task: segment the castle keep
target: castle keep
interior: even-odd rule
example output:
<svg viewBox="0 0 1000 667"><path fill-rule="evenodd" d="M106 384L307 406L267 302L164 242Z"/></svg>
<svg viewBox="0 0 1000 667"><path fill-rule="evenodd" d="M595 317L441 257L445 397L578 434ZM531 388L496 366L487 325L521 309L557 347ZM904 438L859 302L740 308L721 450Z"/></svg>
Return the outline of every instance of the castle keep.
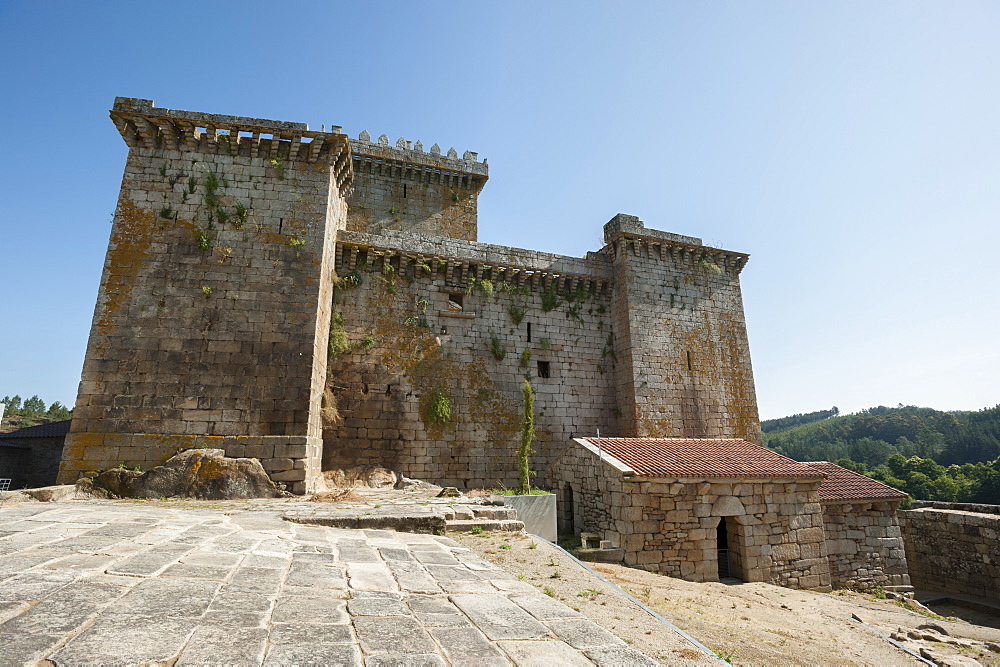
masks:
<svg viewBox="0 0 1000 667"><path fill-rule="evenodd" d="M663 468L636 487L618 457L592 445L595 434L616 437L628 453L631 439L651 444L645 455L700 442L730 442L742 453L759 451L760 432L739 279L748 255L707 246L697 238L648 229L636 216L617 214L604 227L604 246L580 259L478 242L478 196L489 176L479 156L408 141L311 131L304 124L161 109L149 100L118 98L110 115L129 148L77 402L58 477L64 482L116 465L150 467L191 446L221 448L230 456L258 458L273 479L299 495L319 488L322 469L375 463L424 480L466 488L515 484L524 378L536 388L536 485L559 491L563 529L600 531L624 550L625 562L699 579L717 578L717 525L730 516L732 541L742 550L736 561L746 578L819 588L831 583L817 488L826 474L799 464L729 476ZM770 522L775 529L741 528Z"/></svg>

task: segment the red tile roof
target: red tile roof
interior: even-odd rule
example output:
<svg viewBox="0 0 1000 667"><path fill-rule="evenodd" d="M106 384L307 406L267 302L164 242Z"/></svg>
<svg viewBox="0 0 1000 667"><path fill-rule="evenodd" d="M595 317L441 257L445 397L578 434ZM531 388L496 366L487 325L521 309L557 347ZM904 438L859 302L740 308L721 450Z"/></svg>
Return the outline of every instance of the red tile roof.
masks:
<svg viewBox="0 0 1000 667"><path fill-rule="evenodd" d="M770 477L822 479L823 473L803 463L797 462L764 447L740 439L671 439L649 438L600 438L600 446L605 452L629 467L641 476L726 478L765 478ZM582 438L595 447L599 446L597 438Z"/></svg>
<svg viewBox="0 0 1000 667"><path fill-rule="evenodd" d="M860 474L851 471L830 462L808 462L807 465L827 476L818 489L821 501L900 499L908 497L907 494L892 487Z"/></svg>

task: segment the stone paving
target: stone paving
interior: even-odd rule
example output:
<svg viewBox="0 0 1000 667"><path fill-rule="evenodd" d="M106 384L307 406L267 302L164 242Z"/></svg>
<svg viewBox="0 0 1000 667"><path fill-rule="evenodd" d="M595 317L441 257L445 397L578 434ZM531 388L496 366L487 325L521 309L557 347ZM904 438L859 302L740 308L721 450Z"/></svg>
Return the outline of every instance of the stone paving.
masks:
<svg viewBox="0 0 1000 667"><path fill-rule="evenodd" d="M311 664L376 665L630 665L657 664L599 626L446 537L371 529L344 529L285 522L277 508L219 507L100 501L78 501L0 506L0 665L33 664L46 659L57 665L166 663L179 665L212 664L269 665Z"/></svg>

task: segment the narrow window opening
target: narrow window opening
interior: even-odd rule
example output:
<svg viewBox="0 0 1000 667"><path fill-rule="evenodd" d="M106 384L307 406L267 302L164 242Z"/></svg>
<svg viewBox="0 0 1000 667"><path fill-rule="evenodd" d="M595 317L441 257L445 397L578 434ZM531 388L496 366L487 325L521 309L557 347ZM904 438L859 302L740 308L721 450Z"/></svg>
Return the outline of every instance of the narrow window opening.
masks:
<svg viewBox="0 0 1000 667"><path fill-rule="evenodd" d="M686 351L687 364L688 370L693 370L692 357L692 355L690 351Z"/></svg>
<svg viewBox="0 0 1000 667"><path fill-rule="evenodd" d="M453 293L448 295L448 308L450 311L459 312L463 311L463 293Z"/></svg>
<svg viewBox="0 0 1000 667"><path fill-rule="evenodd" d="M406 198L407 198L407 185L405 184L403 184L403 197Z"/></svg>
<svg viewBox="0 0 1000 667"><path fill-rule="evenodd" d="M283 223L283 218L279 218L279 234L282 233Z"/></svg>
<svg viewBox="0 0 1000 667"><path fill-rule="evenodd" d="M539 378L550 378L550 362L546 361L537 361L537 374Z"/></svg>
<svg viewBox="0 0 1000 667"><path fill-rule="evenodd" d="M528 324L527 322L527 342L531 342L532 340L531 325L530 321Z"/></svg>

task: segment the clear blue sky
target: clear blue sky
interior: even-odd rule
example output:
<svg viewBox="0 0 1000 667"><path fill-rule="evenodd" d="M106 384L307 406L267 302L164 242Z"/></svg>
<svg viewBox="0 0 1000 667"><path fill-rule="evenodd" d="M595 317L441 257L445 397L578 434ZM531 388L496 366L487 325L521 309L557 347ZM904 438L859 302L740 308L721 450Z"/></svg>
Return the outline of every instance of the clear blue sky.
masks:
<svg viewBox="0 0 1000 667"><path fill-rule="evenodd" d="M0 395L18 393L73 404L126 151L107 113L116 95L153 98L158 106L342 126L353 138L361 131L473 150L489 160L492 175L480 202L480 240L573 255L597 248L602 224L619 211L637 215L650 227L690 235L753 255L742 280L761 416L767 418L837 406L846 412L876 405L914 404L946 409L976 409L1000 403L996 250L1000 241L1000 4L993 2L411 2L61 2L0 0L0 126L5 130L0 228L3 325L0 329Z"/></svg>

